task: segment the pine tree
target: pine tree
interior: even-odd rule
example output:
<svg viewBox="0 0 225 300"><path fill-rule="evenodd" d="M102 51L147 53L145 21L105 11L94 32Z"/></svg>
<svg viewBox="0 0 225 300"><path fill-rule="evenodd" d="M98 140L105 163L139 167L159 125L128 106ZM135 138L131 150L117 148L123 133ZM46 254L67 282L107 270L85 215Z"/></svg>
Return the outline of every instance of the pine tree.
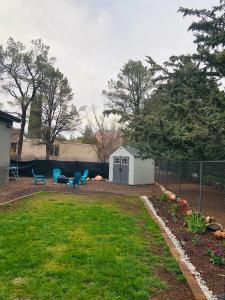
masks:
<svg viewBox="0 0 225 300"><path fill-rule="evenodd" d="M42 111L42 101L41 96L42 95L38 94L31 104L30 109L29 121L28 132L28 137L34 139L40 139L41 137L41 131L42 117L41 119Z"/></svg>

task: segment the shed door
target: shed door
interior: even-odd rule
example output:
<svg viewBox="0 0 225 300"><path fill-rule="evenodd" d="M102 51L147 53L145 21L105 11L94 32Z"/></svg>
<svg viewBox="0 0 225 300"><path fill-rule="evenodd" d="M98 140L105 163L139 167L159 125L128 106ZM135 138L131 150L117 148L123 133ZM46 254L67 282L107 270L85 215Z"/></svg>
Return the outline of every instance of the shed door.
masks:
<svg viewBox="0 0 225 300"><path fill-rule="evenodd" d="M114 156L113 159L113 182L118 183L120 183L120 176L121 178L120 174L121 170L120 172L121 166L121 157L119 156Z"/></svg>
<svg viewBox="0 0 225 300"><path fill-rule="evenodd" d="M129 157L121 157L121 183L128 184L129 170Z"/></svg>
<svg viewBox="0 0 225 300"><path fill-rule="evenodd" d="M118 156L114 156L116 157L113 157L113 182L118 183L128 184L129 172L129 157Z"/></svg>

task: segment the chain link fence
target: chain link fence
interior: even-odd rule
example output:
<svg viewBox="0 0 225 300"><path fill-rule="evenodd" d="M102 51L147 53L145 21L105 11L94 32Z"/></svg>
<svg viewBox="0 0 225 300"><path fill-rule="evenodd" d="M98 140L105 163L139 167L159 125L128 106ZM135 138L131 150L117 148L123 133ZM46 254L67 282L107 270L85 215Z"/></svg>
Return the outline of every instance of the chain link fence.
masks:
<svg viewBox="0 0 225 300"><path fill-rule="evenodd" d="M155 181L162 185L180 197L183 197L187 199L190 206L206 215L215 217L216 221L224 225L225 227L225 161L157 161L155 168Z"/></svg>

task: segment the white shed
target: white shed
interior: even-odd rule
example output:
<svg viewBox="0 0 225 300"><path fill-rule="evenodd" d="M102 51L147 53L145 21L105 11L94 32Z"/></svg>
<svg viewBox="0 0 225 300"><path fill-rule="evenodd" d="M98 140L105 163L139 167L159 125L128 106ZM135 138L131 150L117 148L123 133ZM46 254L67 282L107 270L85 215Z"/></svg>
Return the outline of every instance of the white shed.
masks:
<svg viewBox="0 0 225 300"><path fill-rule="evenodd" d="M132 185L149 184L154 184L154 160L150 158L143 160L140 155L139 150L133 147L125 145L122 145L110 155L109 162L109 181L116 183L120 183Z"/></svg>

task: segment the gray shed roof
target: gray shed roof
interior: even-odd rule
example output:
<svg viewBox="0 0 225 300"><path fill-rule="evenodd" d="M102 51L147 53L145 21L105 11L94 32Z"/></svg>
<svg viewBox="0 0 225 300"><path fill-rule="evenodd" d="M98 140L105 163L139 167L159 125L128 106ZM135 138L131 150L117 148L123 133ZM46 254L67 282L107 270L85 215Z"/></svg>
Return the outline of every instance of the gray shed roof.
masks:
<svg viewBox="0 0 225 300"><path fill-rule="evenodd" d="M127 145L122 145L122 147L126 149L130 154L137 158L141 157L140 152L140 150L134 147Z"/></svg>
<svg viewBox="0 0 225 300"><path fill-rule="evenodd" d="M0 120L2 120L11 122L15 121L13 122L18 122L18 123L22 121L18 118L12 115L7 113L0 110Z"/></svg>

